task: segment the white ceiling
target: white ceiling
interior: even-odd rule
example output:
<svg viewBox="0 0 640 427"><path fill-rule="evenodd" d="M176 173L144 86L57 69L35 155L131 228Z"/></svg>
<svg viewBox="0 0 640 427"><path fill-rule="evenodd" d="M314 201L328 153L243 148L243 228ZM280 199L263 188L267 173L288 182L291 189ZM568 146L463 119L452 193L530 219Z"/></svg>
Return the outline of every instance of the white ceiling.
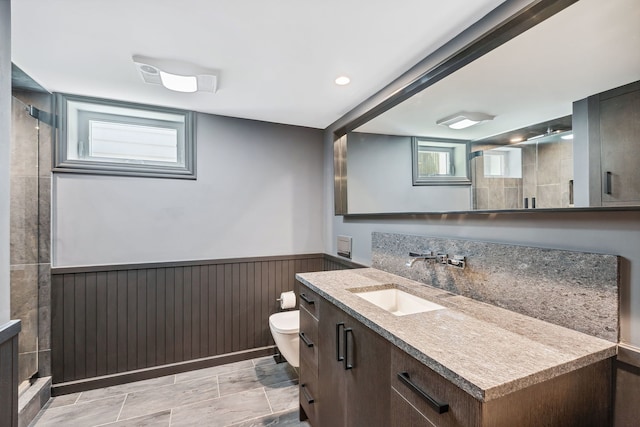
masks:
<svg viewBox="0 0 640 427"><path fill-rule="evenodd" d="M581 0L571 6L397 106L360 127L357 131L384 134L425 136L471 140L487 137L572 114L572 102L640 79L640 0ZM461 130L454 130L435 124L438 120L462 111L481 112L497 116L493 121Z"/></svg>
<svg viewBox="0 0 640 427"><path fill-rule="evenodd" d="M437 48L500 4L501 0L316 0L12 0L12 61L49 91L61 92L174 107L223 115L320 128L325 128ZM155 58L187 61L203 67L220 70L218 93L177 94L158 86L144 84L131 59L134 54ZM332 82L341 74L350 75L352 83L342 88Z"/></svg>

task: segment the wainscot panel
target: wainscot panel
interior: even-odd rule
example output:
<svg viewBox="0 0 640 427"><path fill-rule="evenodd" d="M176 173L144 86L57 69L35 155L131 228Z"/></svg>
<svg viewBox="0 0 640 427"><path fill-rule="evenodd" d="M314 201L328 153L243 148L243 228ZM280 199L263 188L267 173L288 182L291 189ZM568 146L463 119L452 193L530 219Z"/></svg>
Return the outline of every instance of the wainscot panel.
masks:
<svg viewBox="0 0 640 427"><path fill-rule="evenodd" d="M52 365L54 394L74 392L101 384L115 384L238 360L273 353L273 342L268 325L268 317L279 310L277 299L282 291L296 290L295 273L361 267L351 262L323 254L302 255L129 265L118 265L52 269Z"/></svg>

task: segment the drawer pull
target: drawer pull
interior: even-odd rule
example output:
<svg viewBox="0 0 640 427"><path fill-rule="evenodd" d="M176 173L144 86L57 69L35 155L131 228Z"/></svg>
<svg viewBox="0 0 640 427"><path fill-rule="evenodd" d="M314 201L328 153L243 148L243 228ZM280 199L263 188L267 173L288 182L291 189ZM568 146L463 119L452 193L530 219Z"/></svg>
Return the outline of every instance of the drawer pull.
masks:
<svg viewBox="0 0 640 427"><path fill-rule="evenodd" d="M412 382L408 373L406 372L402 372L397 374L398 377L403 384L404 384L423 399L436 411L440 414L448 412L449 408L449 404L441 403L430 396L421 389L414 383Z"/></svg>
<svg viewBox="0 0 640 427"><path fill-rule="evenodd" d="M346 370L350 370L354 368L353 363L349 363L349 353L348 355L349 342L348 338L349 334L353 334L353 332L352 328L345 328L344 331L344 369Z"/></svg>
<svg viewBox="0 0 640 427"><path fill-rule="evenodd" d="M314 346L314 343L307 338L304 332L299 332L299 336L305 344L306 346L310 348Z"/></svg>
<svg viewBox="0 0 640 427"><path fill-rule="evenodd" d="M345 325L344 322L341 322L336 324L336 360L339 362L344 360L344 356L341 355L340 350L340 339L341 335L340 332L340 328L344 328Z"/></svg>
<svg viewBox="0 0 640 427"><path fill-rule="evenodd" d="M305 398L306 399L308 404L313 404L314 402L314 400L307 390L306 385L307 384L301 384L300 386Z"/></svg>
<svg viewBox="0 0 640 427"><path fill-rule="evenodd" d="M300 298L306 302L307 304L311 305L315 304L315 301L310 299L304 294L306 293L301 293L300 296Z"/></svg>

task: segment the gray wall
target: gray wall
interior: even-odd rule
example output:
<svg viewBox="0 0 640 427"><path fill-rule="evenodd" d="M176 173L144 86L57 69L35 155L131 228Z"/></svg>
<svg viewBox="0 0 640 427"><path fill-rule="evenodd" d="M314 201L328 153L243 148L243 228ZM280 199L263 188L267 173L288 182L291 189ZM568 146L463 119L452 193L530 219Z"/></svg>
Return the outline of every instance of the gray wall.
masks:
<svg viewBox="0 0 640 427"><path fill-rule="evenodd" d="M471 201L470 186L412 186L412 152L411 137L382 135L362 133L352 133L348 135L347 144L348 156L347 161L348 209L349 213L414 212L433 210L469 210Z"/></svg>
<svg viewBox="0 0 640 427"><path fill-rule="evenodd" d="M197 180L158 179L100 176L55 173L53 180L53 212L52 235L53 263L55 267L211 259L283 255L322 252L322 134L320 130L202 114L198 114L197 135L198 153Z"/></svg>
<svg viewBox="0 0 640 427"><path fill-rule="evenodd" d="M10 0L0 0L0 329L10 318L10 288L9 253L10 247L9 243L10 219L9 213L10 199L9 193L10 179L10 139L11 117L11 49Z"/></svg>

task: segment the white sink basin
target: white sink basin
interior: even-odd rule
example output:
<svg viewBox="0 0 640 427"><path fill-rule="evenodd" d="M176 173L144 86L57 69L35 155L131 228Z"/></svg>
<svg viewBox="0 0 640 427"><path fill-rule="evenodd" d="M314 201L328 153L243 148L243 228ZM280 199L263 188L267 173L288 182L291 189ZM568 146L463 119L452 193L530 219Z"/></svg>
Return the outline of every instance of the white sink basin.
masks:
<svg viewBox="0 0 640 427"><path fill-rule="evenodd" d="M354 294L397 316L400 316L431 311L446 308L396 288L376 290L354 292Z"/></svg>

